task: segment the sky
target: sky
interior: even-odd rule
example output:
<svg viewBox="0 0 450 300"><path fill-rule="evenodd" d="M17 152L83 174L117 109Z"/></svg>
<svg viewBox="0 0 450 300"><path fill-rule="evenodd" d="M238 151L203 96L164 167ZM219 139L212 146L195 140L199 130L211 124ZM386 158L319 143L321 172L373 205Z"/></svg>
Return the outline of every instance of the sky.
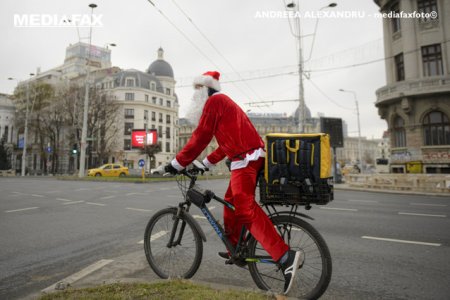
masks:
<svg viewBox="0 0 450 300"><path fill-rule="evenodd" d="M66 47L79 41L76 27L18 27L13 16L50 15L60 20L65 16L79 15L90 16L89 4L94 2L98 6L94 11L97 21L92 29L92 44L102 46L112 42L118 45L112 49L112 65L125 69L131 68L146 71L148 67L157 57L157 48L163 47L165 60L171 64L177 82L176 89L180 105L180 116L184 116L193 93L192 79L208 70L218 70L221 74L222 89L246 111L254 113L284 113L290 116L298 106L298 101L275 101L298 99L298 88L299 84L297 40L291 32L289 20L295 22L294 18L286 18L286 5L291 0L164 0L153 0L153 5L147 0L120 1L116 0L39 0L1 0L0 5L0 32L3 42L0 48L0 93L12 93L17 83L6 78L27 79L29 73L35 73L38 67L44 71L63 64ZM379 117L375 104L377 90L386 84L382 23L382 19L375 16L380 10L373 0L295 0L300 10L300 19L303 57L305 61L304 86L305 102L314 117L321 113L328 117L342 118L346 122L349 136L357 136L358 132L355 97L359 105L361 129L361 135L368 138L380 138L387 127L386 122ZM79 28L81 41L88 42L89 27ZM337 7L321 9L333 2L337 3ZM340 92L341 88L355 93Z"/></svg>

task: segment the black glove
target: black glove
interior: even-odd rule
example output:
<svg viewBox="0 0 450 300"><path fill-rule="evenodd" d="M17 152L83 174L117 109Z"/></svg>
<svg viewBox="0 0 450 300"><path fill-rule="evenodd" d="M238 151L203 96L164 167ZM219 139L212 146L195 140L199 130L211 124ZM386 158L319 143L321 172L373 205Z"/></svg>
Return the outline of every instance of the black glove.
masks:
<svg viewBox="0 0 450 300"><path fill-rule="evenodd" d="M231 172L231 160L227 158L225 162L226 165L229 171Z"/></svg>
<svg viewBox="0 0 450 300"><path fill-rule="evenodd" d="M209 170L202 162L196 160L195 159L192 163L195 168L199 170L202 174L206 171L210 171Z"/></svg>
<svg viewBox="0 0 450 300"><path fill-rule="evenodd" d="M171 163L170 163L166 165L164 169L165 171L166 172L174 175L178 173L178 170L173 167Z"/></svg>

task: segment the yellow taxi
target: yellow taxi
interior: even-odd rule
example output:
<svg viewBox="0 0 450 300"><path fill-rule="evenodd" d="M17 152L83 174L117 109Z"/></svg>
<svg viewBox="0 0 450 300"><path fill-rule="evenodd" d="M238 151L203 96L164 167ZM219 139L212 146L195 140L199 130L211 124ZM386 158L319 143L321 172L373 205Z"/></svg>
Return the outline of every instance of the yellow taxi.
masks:
<svg viewBox="0 0 450 300"><path fill-rule="evenodd" d="M128 167L125 167L119 164L105 164L100 167L88 170L88 176L95 176L116 177L121 177L128 176L129 172Z"/></svg>

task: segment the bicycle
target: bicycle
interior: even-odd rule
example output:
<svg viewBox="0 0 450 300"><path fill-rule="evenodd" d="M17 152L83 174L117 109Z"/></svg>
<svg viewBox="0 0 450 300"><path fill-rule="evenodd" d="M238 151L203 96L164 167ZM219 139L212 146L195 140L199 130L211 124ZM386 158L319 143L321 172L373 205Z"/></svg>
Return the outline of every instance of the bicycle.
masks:
<svg viewBox="0 0 450 300"><path fill-rule="evenodd" d="M145 231L144 242L145 255L150 266L159 277L164 279L173 278L191 278L197 271L201 263L203 252L203 242L206 242L206 237L198 222L188 213L192 204L198 207L231 254L231 259L226 263L233 263L246 262L253 281L261 290L269 290L276 293L283 293L284 278L279 266L243 226L241 232L238 244L235 248L228 239L223 228L211 213L206 205L213 199L230 209L235 207L209 190L205 190L196 185L197 176L202 170L195 167L183 171L177 178L177 182L182 193L184 201L179 203L177 207L171 207L158 211L149 221ZM331 279L332 265L330 253L324 240L317 230L302 218L314 219L297 211L299 205L290 205L290 211L278 211L274 205L262 205L266 210L269 216L280 235L293 250L301 249L304 253L305 260L295 279L295 283L290 292L298 297L309 299L317 299L325 292Z"/></svg>

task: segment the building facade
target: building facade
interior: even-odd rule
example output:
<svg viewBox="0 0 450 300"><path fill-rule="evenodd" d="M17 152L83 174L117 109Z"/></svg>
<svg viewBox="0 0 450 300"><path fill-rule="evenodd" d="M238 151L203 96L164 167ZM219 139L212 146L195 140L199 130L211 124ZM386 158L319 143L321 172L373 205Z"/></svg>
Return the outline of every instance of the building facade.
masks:
<svg viewBox="0 0 450 300"><path fill-rule="evenodd" d="M426 17L420 18L384 18L383 23L385 53L386 77L387 85L376 90L377 98L376 104L381 118L387 121L390 138L390 167L392 172L410 172L437 173L450 173L450 44L450 2L445 0L374 0L382 12L426 13L437 12L437 18ZM410 169L411 164L416 167Z"/></svg>
<svg viewBox="0 0 450 300"><path fill-rule="evenodd" d="M178 101L175 91L175 83L172 66L164 60L164 51L160 48L157 52L157 58L151 63L146 72L133 69L123 70L117 67L111 67L110 49L92 46L89 64L89 115L94 105L99 105L93 99L109 99L117 107L117 114L100 116L111 121L100 123L107 128L95 130L95 136L88 136L87 159L87 168L96 167L107 162L120 162L137 172L139 168L138 163L139 159L146 159L146 155L141 153L140 149L131 147L131 135L133 130L157 130L161 150L152 161L152 166L146 164L146 169L166 163L172 159L178 146ZM30 174L41 174L45 170L63 174L71 173L75 174L79 168L79 151L71 151L80 149L82 119L87 70L86 63L88 55L88 44L78 43L67 47L64 64L43 72L37 69L37 74L28 80L19 83L18 87L29 88L32 95L36 94L35 87L42 83L49 84L54 90L51 101L56 103L64 97L66 101L65 112L67 117L63 126L58 130L57 147L50 147L50 140L42 141L42 137L38 137L34 128L29 128L28 139L27 168ZM16 120L17 129L12 137L15 144L14 159L16 169L20 169L22 151L19 144L20 136L24 131L24 120ZM41 109L35 108L30 114L30 120L37 120L37 115L42 117L52 109L52 103ZM108 135L111 139L107 157L101 153L101 137ZM51 165L56 156L58 161L57 166ZM15 103L20 106L24 99Z"/></svg>

